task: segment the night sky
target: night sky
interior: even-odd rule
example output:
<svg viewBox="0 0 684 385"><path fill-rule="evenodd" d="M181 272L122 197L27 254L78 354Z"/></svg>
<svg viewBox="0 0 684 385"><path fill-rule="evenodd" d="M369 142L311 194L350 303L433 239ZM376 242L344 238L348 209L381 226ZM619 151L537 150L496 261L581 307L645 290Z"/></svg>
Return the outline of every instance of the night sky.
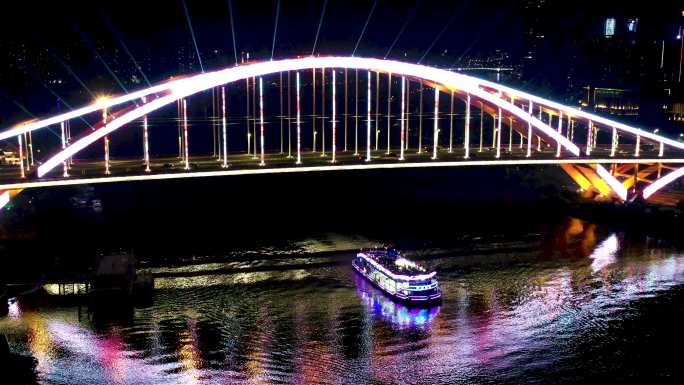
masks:
<svg viewBox="0 0 684 385"><path fill-rule="evenodd" d="M24 1L3 4L2 39L0 45L0 123L5 124L28 118L18 103L36 115L44 115L63 108L57 101L57 95L70 105L79 106L93 99L91 94L113 94L144 87L147 81L154 83L173 75L200 71L181 0L162 1L98 0L85 2L62 2ZM519 66L529 47L527 32L532 28L542 35L533 67L522 78L531 88L560 100L565 96L568 72L574 68L590 68L589 58L584 62L580 44L601 35L605 17L639 17L639 39L656 42L667 37L669 49L682 17L676 2L657 2L657 6L620 1L430 1L378 0L356 56L384 57L395 40L388 58L416 62L425 55L423 63L446 67L466 63L470 59L503 56L502 65ZM246 52L258 60L270 59L278 1L232 1L236 48L234 53L228 1L185 1L205 70L234 64ZM329 0L325 10L315 53L350 55L354 49L374 1ZM303 0L295 1L282 0L273 57L280 58L311 54L324 1ZM144 76L137 71L125 48L143 69ZM541 11L530 10L530 4L541 4Z"/></svg>

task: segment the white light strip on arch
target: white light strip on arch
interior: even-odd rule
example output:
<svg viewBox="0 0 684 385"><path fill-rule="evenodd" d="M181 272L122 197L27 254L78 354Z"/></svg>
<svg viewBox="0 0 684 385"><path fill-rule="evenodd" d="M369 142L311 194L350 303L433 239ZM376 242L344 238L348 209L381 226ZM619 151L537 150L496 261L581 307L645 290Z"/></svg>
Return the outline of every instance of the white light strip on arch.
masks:
<svg viewBox="0 0 684 385"><path fill-rule="evenodd" d="M41 177L58 165L65 161L89 145L124 125L149 113L168 104L172 103L178 99L173 93L145 104L113 120L101 128L81 138L55 155L47 161L39 166L37 170L38 177Z"/></svg>
<svg viewBox="0 0 684 385"><path fill-rule="evenodd" d="M481 89L477 79L443 70L419 65L387 60L347 57L309 57L305 58L266 62L230 68L165 83L165 90L170 90L172 94L156 99L117 118L101 129L93 132L79 140L41 165L37 171L40 178L62 161L116 129L180 98L224 84L251 77L257 77L273 73L312 68L335 68L366 69L405 75L432 81L453 89L462 90L502 109L529 123L552 139L558 142L572 154L579 156L581 152L576 145L540 120L531 116L520 108ZM17 135L20 131L15 131L12 135ZM105 104L99 104L100 109Z"/></svg>
<svg viewBox="0 0 684 385"><path fill-rule="evenodd" d="M594 123L598 123L640 136L656 142L661 142L679 149L684 149L684 143L634 127L612 120L569 106L565 105L537 96L493 82L478 79L483 86L515 96L515 97L529 100L536 104L540 104L544 106L562 111L572 117L579 117L590 120Z"/></svg>
<svg viewBox="0 0 684 385"><path fill-rule="evenodd" d="M8 204L10 200L10 195L8 190L0 192L0 209L1 209Z"/></svg>
<svg viewBox="0 0 684 385"><path fill-rule="evenodd" d="M642 193L644 199L647 199L659 190L668 184L672 182L678 178L684 175L684 167L681 167L656 180L656 181L644 188Z"/></svg>
<svg viewBox="0 0 684 385"><path fill-rule="evenodd" d="M620 198L624 201L627 200L627 188L619 181L607 170L601 165L597 163L596 168L597 174L605 181L618 196Z"/></svg>
<svg viewBox="0 0 684 385"><path fill-rule="evenodd" d="M49 118L21 124L9 129L0 132L0 140L4 140L24 133L42 128L86 115L95 112L101 111L102 109L136 100L148 95L162 92L169 89L168 83L155 86L128 94L111 98L101 98L89 105Z"/></svg>

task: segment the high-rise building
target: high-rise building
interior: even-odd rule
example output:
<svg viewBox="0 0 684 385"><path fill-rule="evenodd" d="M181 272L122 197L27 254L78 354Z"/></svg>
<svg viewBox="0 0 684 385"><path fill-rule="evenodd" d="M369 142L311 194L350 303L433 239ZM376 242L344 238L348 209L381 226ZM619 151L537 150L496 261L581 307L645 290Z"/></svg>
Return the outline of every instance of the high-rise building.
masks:
<svg viewBox="0 0 684 385"><path fill-rule="evenodd" d="M616 21L615 18L608 18L605 20L604 31L604 36L607 38L613 37L615 34Z"/></svg>

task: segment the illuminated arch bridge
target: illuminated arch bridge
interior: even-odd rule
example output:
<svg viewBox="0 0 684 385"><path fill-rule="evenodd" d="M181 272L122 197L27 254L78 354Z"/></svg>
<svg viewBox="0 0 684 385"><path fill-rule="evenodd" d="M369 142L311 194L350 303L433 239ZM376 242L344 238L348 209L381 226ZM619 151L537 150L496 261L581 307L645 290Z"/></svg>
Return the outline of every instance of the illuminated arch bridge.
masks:
<svg viewBox="0 0 684 385"><path fill-rule="evenodd" d="M440 69L395 61L353 57L307 57L248 64L176 79L121 96L102 98L87 106L44 119L31 121L0 131L0 141L8 141L18 149L17 168L4 169L0 175L0 203L7 203L11 193L28 188L123 181L247 174L385 168L491 165L559 164L586 193L626 201L638 196L649 199L654 193L684 174L684 143L488 81ZM151 158L148 118L175 108L172 135L177 137L178 153L166 158ZM212 92L211 118L204 124L212 128L214 149L211 154L190 153L191 142L198 126L188 115L188 103ZM134 159L110 158L110 137L123 131L142 129L142 156ZM246 115L233 111L229 92L237 89L246 105ZM264 85L279 88L279 101L264 100ZM93 153L93 147L104 150L103 160L79 159L79 153ZM277 115L264 118L264 103L276 105ZM84 127L72 136L71 121Z"/></svg>

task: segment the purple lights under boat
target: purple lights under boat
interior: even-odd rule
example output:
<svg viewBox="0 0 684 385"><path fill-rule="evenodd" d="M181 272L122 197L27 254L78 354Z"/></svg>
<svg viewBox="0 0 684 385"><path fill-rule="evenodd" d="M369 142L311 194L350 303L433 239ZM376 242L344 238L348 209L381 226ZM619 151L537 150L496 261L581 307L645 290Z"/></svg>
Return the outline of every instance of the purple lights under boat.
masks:
<svg viewBox="0 0 684 385"><path fill-rule="evenodd" d="M437 302L441 300L441 290L435 277L435 272L428 272L421 266L401 256L398 251L391 249L362 249L351 263L354 269L361 275L394 299L404 302L414 304Z"/></svg>

